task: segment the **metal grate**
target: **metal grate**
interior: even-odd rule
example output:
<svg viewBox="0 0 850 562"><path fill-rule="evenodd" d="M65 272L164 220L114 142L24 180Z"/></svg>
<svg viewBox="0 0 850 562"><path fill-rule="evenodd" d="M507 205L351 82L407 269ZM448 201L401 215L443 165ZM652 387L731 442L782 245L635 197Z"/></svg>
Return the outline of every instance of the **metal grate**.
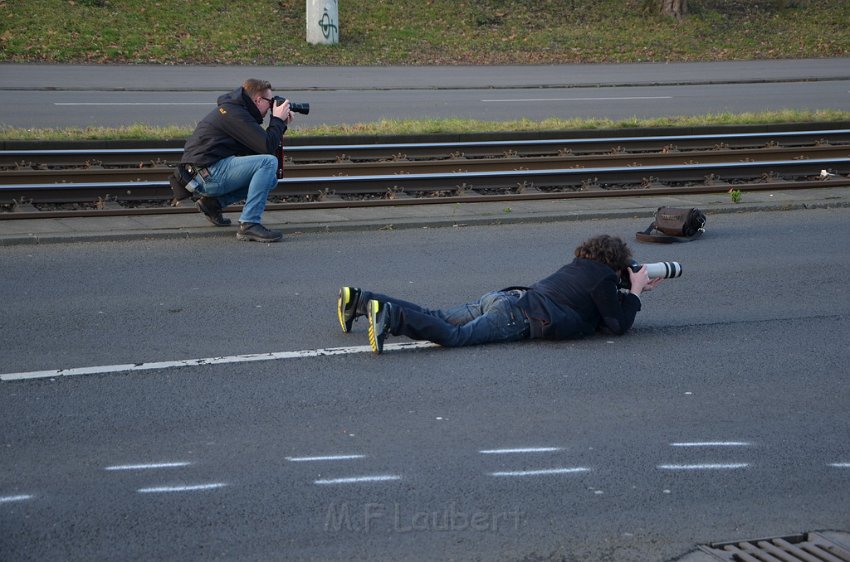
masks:
<svg viewBox="0 0 850 562"><path fill-rule="evenodd" d="M850 548L842 544L836 542L817 532L811 532L804 534L782 537L751 540L739 542L718 543L698 546L701 551L712 555L720 560L736 562L850 562Z"/></svg>

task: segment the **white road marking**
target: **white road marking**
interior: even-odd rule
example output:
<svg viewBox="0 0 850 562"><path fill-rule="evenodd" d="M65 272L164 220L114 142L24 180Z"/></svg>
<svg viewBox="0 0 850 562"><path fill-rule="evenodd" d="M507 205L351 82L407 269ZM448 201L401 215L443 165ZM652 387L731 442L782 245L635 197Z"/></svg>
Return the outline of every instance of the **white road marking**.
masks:
<svg viewBox="0 0 850 562"><path fill-rule="evenodd" d="M167 468L182 467L190 465L190 462L171 462L169 463L155 463L145 464L123 465L108 466L103 470L112 471L123 471L152 469Z"/></svg>
<svg viewBox="0 0 850 562"><path fill-rule="evenodd" d="M181 486L173 486L157 487L143 488L136 491L139 493L171 493L175 492L198 491L214 489L225 487L228 484L222 483L212 483L210 484L191 485Z"/></svg>
<svg viewBox="0 0 850 562"><path fill-rule="evenodd" d="M387 481L401 480L401 476L391 475L376 475L372 476L365 476L330 479L323 479L315 480L313 484L322 485L347 484Z"/></svg>
<svg viewBox="0 0 850 562"><path fill-rule="evenodd" d="M661 470L715 470L738 469L749 467L749 463L731 463L729 464L702 464L680 465L658 465L657 468Z"/></svg>
<svg viewBox="0 0 850 562"><path fill-rule="evenodd" d="M589 468L581 467L576 467L574 468L563 468L538 470L518 471L492 472L489 476L500 477L512 477L529 476L578 473L591 471Z"/></svg>
<svg viewBox="0 0 850 562"><path fill-rule="evenodd" d="M829 466L836 468L850 468L850 462L846 463L830 463Z"/></svg>
<svg viewBox="0 0 850 562"><path fill-rule="evenodd" d="M14 496L10 496L0 497L0 503L16 502L20 501L24 501L32 499L34 497L31 495L18 495Z"/></svg>
<svg viewBox="0 0 850 562"><path fill-rule="evenodd" d="M356 346L270 353L226 356L194 359L145 363L110 365L50 370L0 374L0 381L11 381L69 376L100 374L111 374L135 371L154 370L198 366L289 359L293 359L372 352L371 346ZM440 347L430 342L404 342L385 344L384 351Z"/></svg>
<svg viewBox="0 0 850 562"><path fill-rule="evenodd" d="M502 449L482 450L478 452L481 454L513 454L530 453L555 452L563 449L559 447L538 447L536 448L512 448Z"/></svg>
<svg viewBox="0 0 850 562"><path fill-rule="evenodd" d="M528 98L506 99L482 99L481 101L487 103L496 103L500 102L513 103L521 102L525 103L532 102L551 102L574 101L616 101L639 100L652 100L673 99L673 96L633 96L631 97L588 97L566 98Z"/></svg>
<svg viewBox="0 0 850 562"><path fill-rule="evenodd" d="M202 106L211 106L215 104L212 102L54 102L53 106Z"/></svg>
<svg viewBox="0 0 850 562"><path fill-rule="evenodd" d="M670 443L670 446L675 447L729 447L750 446L750 443L746 442L728 441L717 441L713 442L688 442Z"/></svg>
<svg viewBox="0 0 850 562"><path fill-rule="evenodd" d="M304 462L325 461L348 460L365 458L365 455L358 454L354 455L341 455L323 456L301 457L286 457L286 460L293 462Z"/></svg>

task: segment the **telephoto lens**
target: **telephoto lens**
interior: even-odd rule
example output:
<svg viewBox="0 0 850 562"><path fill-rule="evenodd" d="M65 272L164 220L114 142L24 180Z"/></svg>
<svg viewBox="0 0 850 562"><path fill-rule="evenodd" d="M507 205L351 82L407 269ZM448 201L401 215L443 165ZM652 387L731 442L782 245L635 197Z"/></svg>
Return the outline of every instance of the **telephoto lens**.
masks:
<svg viewBox="0 0 850 562"><path fill-rule="evenodd" d="M680 263L676 262L660 262L641 264L633 261L629 267L632 271L636 272L645 266L647 269L649 279L662 278L666 279L671 278L679 278L682 274L682 267ZM624 270L620 276L619 288L627 290L631 289L631 282L628 271Z"/></svg>
<svg viewBox="0 0 850 562"><path fill-rule="evenodd" d="M677 262L657 262L655 263L649 263L645 264L649 278L662 278L666 279L671 278L679 278L682 274L682 266Z"/></svg>

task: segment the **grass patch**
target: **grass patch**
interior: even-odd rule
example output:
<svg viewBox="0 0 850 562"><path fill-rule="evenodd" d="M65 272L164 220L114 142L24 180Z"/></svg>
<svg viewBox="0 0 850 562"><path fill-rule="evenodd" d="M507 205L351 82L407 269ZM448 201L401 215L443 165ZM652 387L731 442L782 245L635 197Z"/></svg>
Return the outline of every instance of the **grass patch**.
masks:
<svg viewBox="0 0 850 562"><path fill-rule="evenodd" d="M291 129L286 137L326 137L360 135L406 135L560 131L590 130L599 129L610 130L644 128L687 128L711 126L754 125L793 123L824 123L850 121L850 112L833 110L804 111L785 110L754 113L724 113L695 116L674 116L646 119L633 118L619 121L608 119L558 119L552 118L541 121L521 120L495 122L459 119L397 120L382 120L377 122L343 125L324 125L311 128ZM137 125L129 127L113 128L94 127L82 128L54 128L28 129L0 127L0 141L156 140L161 141L185 140L192 132L193 127L158 127Z"/></svg>
<svg viewBox="0 0 850 562"><path fill-rule="evenodd" d="M249 4L224 0L0 0L0 62L92 63L231 64L273 65L494 64L618 63L654 61L694 61L845 56L850 52L850 3L845 0L690 0L690 14L680 22L657 15L658 0L397 0L381 2L370 0L343 0L339 6L340 44L331 47L306 44L305 0L257 0Z"/></svg>

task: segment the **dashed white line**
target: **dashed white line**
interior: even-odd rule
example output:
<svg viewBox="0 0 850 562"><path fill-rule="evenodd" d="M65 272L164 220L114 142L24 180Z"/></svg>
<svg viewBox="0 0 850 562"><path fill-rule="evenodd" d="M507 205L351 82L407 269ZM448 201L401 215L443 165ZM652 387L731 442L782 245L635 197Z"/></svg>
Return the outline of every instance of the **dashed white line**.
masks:
<svg viewBox="0 0 850 562"><path fill-rule="evenodd" d="M139 493L171 493L176 492L199 491L221 488L226 486L228 484L222 483L212 483L208 484L191 485L177 486L169 486L142 488L136 491Z"/></svg>
<svg viewBox="0 0 850 562"><path fill-rule="evenodd" d="M515 471L494 472L490 473L490 476L499 477L511 477L534 476L542 475L565 474L588 472L591 469L583 467L575 467L573 468L562 468L537 470Z"/></svg>
<svg viewBox="0 0 850 562"><path fill-rule="evenodd" d="M482 99L481 101L487 103L508 102L506 103L529 102L551 102L574 101L616 101L639 100L652 100L673 99L673 96L633 96L629 97L586 97L564 98L530 98L508 99Z"/></svg>
<svg viewBox="0 0 850 562"><path fill-rule="evenodd" d="M309 462L326 461L349 460L365 458L365 455L359 454L353 455L341 455L319 456L295 457L286 457L286 460L293 462Z"/></svg>
<svg viewBox="0 0 850 562"><path fill-rule="evenodd" d="M850 468L850 462L846 462L842 463L830 463L829 466L835 468Z"/></svg>
<svg viewBox="0 0 850 562"><path fill-rule="evenodd" d="M13 496L0 496L0 503L5 503L23 501L29 500L34 497L31 495L17 495Z"/></svg>
<svg viewBox="0 0 850 562"><path fill-rule="evenodd" d="M111 471L124 471L141 470L152 469L171 468L189 466L191 462L170 462L168 463L133 464L131 465L118 465L105 467L104 470Z"/></svg>
<svg viewBox="0 0 850 562"><path fill-rule="evenodd" d="M51 370L0 374L0 381L11 381L69 376L100 374L110 374L137 371L154 370L199 366L287 359L295 359L372 352L370 346L331 348L258 354L238 355L182 360L145 363L109 365ZM384 346L384 351L395 350L439 347L431 342L418 341L414 342L391 343Z"/></svg>
<svg viewBox="0 0 850 562"><path fill-rule="evenodd" d="M531 453L554 452L562 450L560 447L536 447L532 448L510 448L502 449L480 450L479 454L514 454Z"/></svg>
<svg viewBox="0 0 850 562"><path fill-rule="evenodd" d="M371 476L350 477L331 479L323 479L315 480L313 484L321 485L350 484L401 480L401 477L396 475L375 475Z"/></svg>
<svg viewBox="0 0 850 562"><path fill-rule="evenodd" d="M686 442L670 443L670 446L675 447L743 447L750 446L750 443L738 441L707 441L705 442Z"/></svg>
<svg viewBox="0 0 850 562"><path fill-rule="evenodd" d="M731 463L727 464L687 464L677 465L673 464L665 465L658 465L657 468L661 470L723 470L740 469L748 467L749 463Z"/></svg>

